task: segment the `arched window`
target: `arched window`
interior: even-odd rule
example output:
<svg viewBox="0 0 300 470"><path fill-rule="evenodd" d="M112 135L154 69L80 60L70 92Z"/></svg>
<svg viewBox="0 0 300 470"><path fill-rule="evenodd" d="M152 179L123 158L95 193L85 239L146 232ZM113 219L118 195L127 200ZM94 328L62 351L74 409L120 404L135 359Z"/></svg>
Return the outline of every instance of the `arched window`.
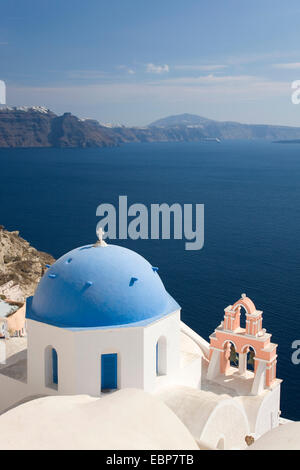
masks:
<svg viewBox="0 0 300 470"><path fill-rule="evenodd" d="M156 344L156 375L158 376L167 374L167 341L165 337L161 336L158 340Z"/></svg>
<svg viewBox="0 0 300 470"><path fill-rule="evenodd" d="M45 351L45 385L46 387L50 387L56 389L58 388L58 358L57 351L52 346L48 346Z"/></svg>

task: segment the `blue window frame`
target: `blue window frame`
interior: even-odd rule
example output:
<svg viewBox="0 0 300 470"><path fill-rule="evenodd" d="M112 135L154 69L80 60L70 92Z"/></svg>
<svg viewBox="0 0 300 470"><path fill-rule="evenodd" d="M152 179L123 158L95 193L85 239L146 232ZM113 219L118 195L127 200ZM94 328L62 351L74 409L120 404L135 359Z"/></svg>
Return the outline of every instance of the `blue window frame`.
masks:
<svg viewBox="0 0 300 470"><path fill-rule="evenodd" d="M102 354L101 359L101 390L117 389L117 364L118 356L116 352L111 354Z"/></svg>
<svg viewBox="0 0 300 470"><path fill-rule="evenodd" d="M52 376L53 384L58 384L58 358L57 353L55 349L52 349Z"/></svg>

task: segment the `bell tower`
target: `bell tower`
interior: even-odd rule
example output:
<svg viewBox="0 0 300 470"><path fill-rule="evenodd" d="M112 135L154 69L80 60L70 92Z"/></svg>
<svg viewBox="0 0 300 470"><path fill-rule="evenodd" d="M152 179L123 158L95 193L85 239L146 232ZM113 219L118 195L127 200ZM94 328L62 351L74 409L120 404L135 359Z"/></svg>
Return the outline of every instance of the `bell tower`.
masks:
<svg viewBox="0 0 300 470"><path fill-rule="evenodd" d="M227 376L232 375L237 382L241 379L247 379L247 383L252 383L248 394L255 395L261 394L265 389L271 389L278 381L276 377L277 351L277 344L271 343L271 335L262 326L262 311L257 310L252 300L245 295L247 294L242 294L240 299L233 304L225 308L224 320L216 329L210 337L210 354L208 372L206 377L210 380L214 380L223 375ZM240 322L243 311L245 312L246 321L245 328L242 328Z"/></svg>

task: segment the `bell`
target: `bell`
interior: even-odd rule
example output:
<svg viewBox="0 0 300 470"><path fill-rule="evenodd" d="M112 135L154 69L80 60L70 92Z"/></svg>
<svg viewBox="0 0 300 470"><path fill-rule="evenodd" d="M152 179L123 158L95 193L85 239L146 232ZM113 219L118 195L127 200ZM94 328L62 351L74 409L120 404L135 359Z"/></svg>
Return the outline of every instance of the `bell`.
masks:
<svg viewBox="0 0 300 470"><path fill-rule="evenodd" d="M250 351L248 360L248 364L250 365L254 365L254 357L255 355L253 351Z"/></svg>
<svg viewBox="0 0 300 470"><path fill-rule="evenodd" d="M233 362L236 366L238 362L237 359L237 354L234 347L231 347L230 358L230 362Z"/></svg>

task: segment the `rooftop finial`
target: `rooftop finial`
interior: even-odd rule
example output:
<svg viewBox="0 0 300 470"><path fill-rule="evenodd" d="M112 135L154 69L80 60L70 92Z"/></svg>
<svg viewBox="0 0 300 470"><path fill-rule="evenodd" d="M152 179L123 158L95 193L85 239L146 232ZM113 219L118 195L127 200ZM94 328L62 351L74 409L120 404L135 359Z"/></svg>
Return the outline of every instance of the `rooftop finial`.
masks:
<svg viewBox="0 0 300 470"><path fill-rule="evenodd" d="M98 238L98 240L94 246L100 246L104 247L108 245L107 244L103 239L104 232L102 227L101 226L97 227L96 233Z"/></svg>
<svg viewBox="0 0 300 470"><path fill-rule="evenodd" d="M241 298L243 299L247 297L248 296L244 293L242 293Z"/></svg>

